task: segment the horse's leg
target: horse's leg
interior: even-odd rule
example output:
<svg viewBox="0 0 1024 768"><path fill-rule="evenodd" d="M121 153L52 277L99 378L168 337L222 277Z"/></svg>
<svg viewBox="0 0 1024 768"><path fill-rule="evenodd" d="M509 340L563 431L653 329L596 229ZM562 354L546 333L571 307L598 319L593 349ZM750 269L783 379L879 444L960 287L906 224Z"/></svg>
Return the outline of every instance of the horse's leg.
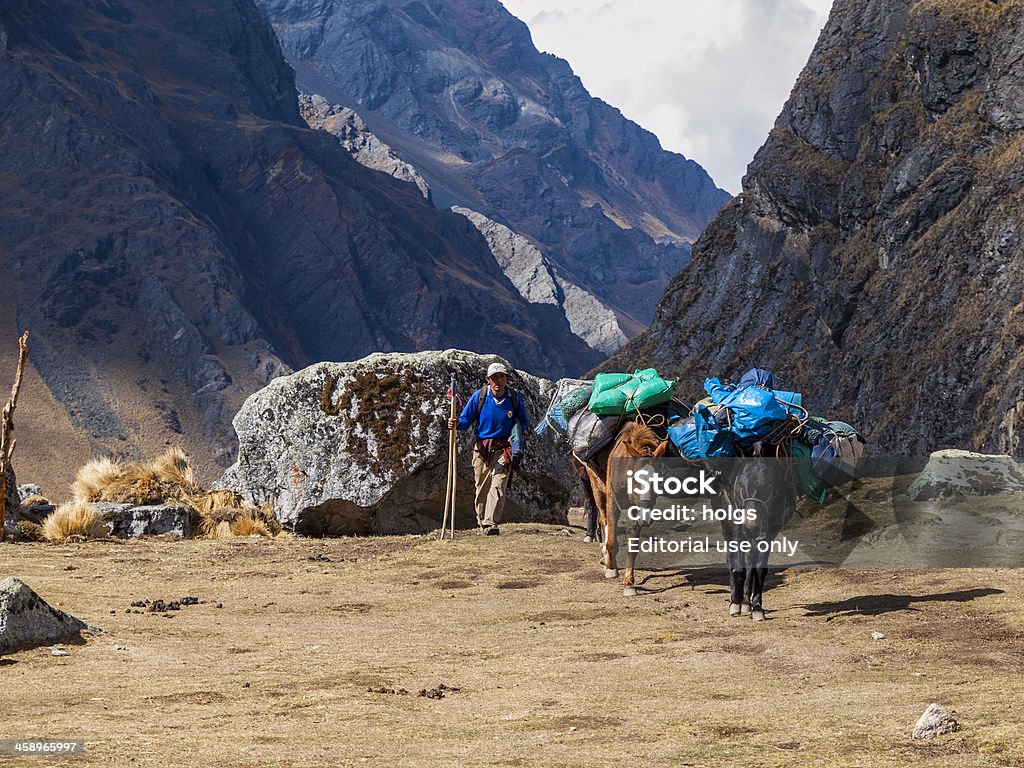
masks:
<svg viewBox="0 0 1024 768"><path fill-rule="evenodd" d="M631 550L627 544L627 562L623 584L623 596L627 597L636 596L637 592L635 586L635 576L634 572L636 557L636 552ZM627 543L630 538L635 539L639 538L641 530L639 522L635 522L628 531L627 537Z"/></svg>
<svg viewBox="0 0 1024 768"><path fill-rule="evenodd" d="M730 598L729 615L733 617L741 614L743 598L745 572L742 553L729 550L727 554L726 563L729 570L730 582ZM723 538L727 542L733 542L735 535L735 530L730 522L723 520L722 525Z"/></svg>
<svg viewBox="0 0 1024 768"><path fill-rule="evenodd" d="M619 577L616 560L617 551L615 511L613 498L611 493L606 493L603 518L604 523L603 540L603 549L605 557L605 577L610 579Z"/></svg>
<svg viewBox="0 0 1024 768"><path fill-rule="evenodd" d="M589 543L597 539L598 512L590 480L585 468L580 468L579 477L579 483L583 496L586 513L586 533L584 541Z"/></svg>
<svg viewBox="0 0 1024 768"><path fill-rule="evenodd" d="M750 592L750 602L751 616L754 621L763 621L765 617L762 602L763 590L768 569L767 565L770 552L753 552L751 556L754 566L750 570L751 581Z"/></svg>
<svg viewBox="0 0 1024 768"><path fill-rule="evenodd" d="M602 552L601 561L606 578L616 578L618 574L615 561L614 504L612 494L604 481L588 466L587 470L598 513L598 522L601 529L602 545Z"/></svg>
<svg viewBox="0 0 1024 768"><path fill-rule="evenodd" d="M603 544L599 561L604 569L606 577L609 564L607 545L606 521L607 493L604 481L589 464L584 466L594 500L597 516L596 525L600 532Z"/></svg>

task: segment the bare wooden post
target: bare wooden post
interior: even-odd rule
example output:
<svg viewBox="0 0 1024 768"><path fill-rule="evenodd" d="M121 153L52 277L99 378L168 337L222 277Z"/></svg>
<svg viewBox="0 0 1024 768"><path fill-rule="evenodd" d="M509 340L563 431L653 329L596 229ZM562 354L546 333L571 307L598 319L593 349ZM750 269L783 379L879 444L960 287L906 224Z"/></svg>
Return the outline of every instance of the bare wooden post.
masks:
<svg viewBox="0 0 1024 768"><path fill-rule="evenodd" d="M6 495L7 473L10 466L16 442L12 435L14 429L13 416L22 380L25 362L28 356L27 342L29 337L29 332L25 331L19 341L19 357L15 379L10 398L4 407L0 421L0 541L4 541L4 531L6 523Z"/></svg>

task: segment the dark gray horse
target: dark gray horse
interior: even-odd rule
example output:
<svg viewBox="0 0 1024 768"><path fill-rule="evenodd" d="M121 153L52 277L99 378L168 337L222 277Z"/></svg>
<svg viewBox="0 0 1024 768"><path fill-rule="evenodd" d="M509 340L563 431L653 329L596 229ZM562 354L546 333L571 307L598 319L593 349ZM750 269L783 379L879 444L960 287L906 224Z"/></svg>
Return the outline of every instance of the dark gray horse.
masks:
<svg viewBox="0 0 1024 768"><path fill-rule="evenodd" d="M790 517L795 507L796 493L786 471L784 462L774 458L740 458L727 460L714 468L720 472L721 484L728 503L735 509L743 508L754 511L753 518L739 522L729 519L722 521L723 538L728 542L748 542L748 551L730 552L726 558L730 574L730 616L750 615L755 622L765 620L762 599L771 544Z"/></svg>

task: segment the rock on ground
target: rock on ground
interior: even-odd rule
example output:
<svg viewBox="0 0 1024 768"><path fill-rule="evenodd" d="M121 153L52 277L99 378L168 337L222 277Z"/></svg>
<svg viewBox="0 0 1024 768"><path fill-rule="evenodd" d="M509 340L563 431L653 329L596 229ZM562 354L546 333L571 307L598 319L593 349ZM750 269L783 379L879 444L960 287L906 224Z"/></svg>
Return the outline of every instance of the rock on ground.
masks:
<svg viewBox="0 0 1024 768"><path fill-rule="evenodd" d="M35 496L41 496L43 495L41 487L36 484L21 484L16 486L19 499L22 503L25 499Z"/></svg>
<svg viewBox="0 0 1024 768"><path fill-rule="evenodd" d="M1024 471L1016 460L1007 455L989 455L960 450L943 450L932 453L927 464L921 474L908 489L906 496L909 501L923 501L960 496L980 496L1007 493L1024 492Z"/></svg>
<svg viewBox="0 0 1024 768"><path fill-rule="evenodd" d="M932 703L926 709L917 722L912 734L914 739L929 739L958 730L959 725L950 712L936 703Z"/></svg>
<svg viewBox="0 0 1024 768"><path fill-rule="evenodd" d="M74 617L50 606L19 578L8 577L0 581L0 654L42 646L70 638L88 627L85 623Z"/></svg>
<svg viewBox="0 0 1024 768"><path fill-rule="evenodd" d="M278 519L287 527L308 535L415 533L437 528L442 520L447 469L449 405L445 397L451 371L456 374L456 391L464 401L485 383L486 366L500 358L456 350L402 354L377 353L351 363L321 363L274 381L247 400L233 422L240 441L238 459L218 485L235 490L259 505L272 499ZM503 520L564 523L575 479L564 451L529 434L522 473L512 477ZM458 527L475 526L471 460L472 442L467 433L459 433L456 513ZM510 367L509 384L522 395L533 425L542 416L552 383Z"/></svg>
<svg viewBox="0 0 1024 768"><path fill-rule="evenodd" d="M109 529L111 535L120 538L133 538L149 535L173 534L183 538L190 538L193 534L189 509L185 506L171 505L158 505L134 506L127 504L94 504Z"/></svg>

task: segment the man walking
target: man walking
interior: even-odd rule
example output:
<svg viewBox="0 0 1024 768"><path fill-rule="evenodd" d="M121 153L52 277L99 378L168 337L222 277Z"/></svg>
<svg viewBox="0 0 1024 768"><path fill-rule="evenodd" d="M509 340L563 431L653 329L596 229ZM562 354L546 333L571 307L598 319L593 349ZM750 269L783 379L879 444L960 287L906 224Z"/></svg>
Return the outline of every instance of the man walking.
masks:
<svg viewBox="0 0 1024 768"><path fill-rule="evenodd" d="M519 425L519 442L529 426L529 420L522 397L507 385L507 368L501 363L492 363L487 370L487 385L474 393L467 403L458 419L449 419L449 429L467 430L472 425L477 436L473 459L475 486L475 505L478 524L485 535L498 535L505 494L514 458L520 446L513 438L513 429Z"/></svg>

